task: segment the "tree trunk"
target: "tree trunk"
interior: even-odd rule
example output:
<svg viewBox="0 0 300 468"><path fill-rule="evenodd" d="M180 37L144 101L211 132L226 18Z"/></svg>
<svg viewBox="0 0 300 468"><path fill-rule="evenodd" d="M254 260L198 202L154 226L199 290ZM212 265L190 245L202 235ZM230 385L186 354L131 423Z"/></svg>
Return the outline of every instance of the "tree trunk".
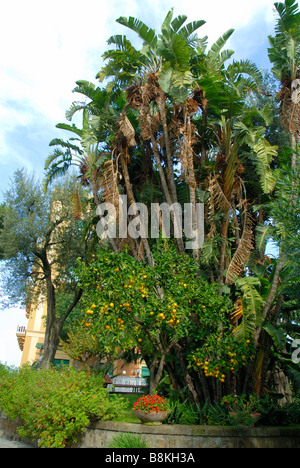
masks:
<svg viewBox="0 0 300 468"><path fill-rule="evenodd" d="M44 352L40 364L40 368L48 368L53 363L58 346L64 323L67 318L79 301L82 294L82 290L80 289L75 292L73 301L70 305L65 314L62 318L56 318L55 302L55 289L51 281L51 287L49 283L47 290L47 317L45 334L44 347Z"/></svg>
<svg viewBox="0 0 300 468"><path fill-rule="evenodd" d="M44 349L44 353L40 364L40 368L49 368L52 363L53 363L55 356L59 343L60 336L62 331L63 321L56 319L52 324L51 329L49 333L50 335L46 344L46 339L45 342Z"/></svg>
<svg viewBox="0 0 300 468"><path fill-rule="evenodd" d="M225 213L225 217L222 224L222 228L221 232L222 242L220 254L219 268L218 281L221 287L224 281L223 275L224 276L225 263L226 249L228 231L229 223L229 210Z"/></svg>
<svg viewBox="0 0 300 468"><path fill-rule="evenodd" d="M182 352L181 346L177 343L176 345L175 343L175 350L184 378L187 387L190 394L192 400L194 404L197 404L199 400L198 395L196 390L192 379L188 371Z"/></svg>
<svg viewBox="0 0 300 468"><path fill-rule="evenodd" d="M147 362L147 367L148 365L150 373L149 386L149 394L155 394L156 392L157 387L161 379L164 367L165 361L165 353L163 353L158 364L158 350L155 350L152 361L151 362Z"/></svg>
<svg viewBox="0 0 300 468"><path fill-rule="evenodd" d="M292 168L295 169L296 169L297 165L297 144L299 144L299 138L297 135L291 134L290 135L291 147L293 151L292 158Z"/></svg>
<svg viewBox="0 0 300 468"><path fill-rule="evenodd" d="M157 358L154 366L153 364L150 369L150 383L149 394L151 395L156 393L156 390L159 383L162 377L165 361L165 354L163 354L160 359L159 362L157 371L155 373L157 361Z"/></svg>
<svg viewBox="0 0 300 468"><path fill-rule="evenodd" d="M169 190L164 171L162 167L161 162L158 146L154 136L152 132L151 135L151 141L155 160L158 170L161 182L164 197L169 206L173 205L172 204L172 199ZM176 238L176 240L178 248L180 254L184 254L185 248L184 250L184 245L182 237L180 238ZM170 213L171 218L173 226L175 227L175 219L173 210L171 210Z"/></svg>
<svg viewBox="0 0 300 468"><path fill-rule="evenodd" d="M129 174L127 164L125 160L123 152L121 152L121 162L122 170L125 182L126 190L130 204L135 204L135 200L133 192ZM141 238L141 241L145 250L146 256L149 264L152 268L154 265L154 261L152 253L149 246L148 239L146 238ZM143 230L145 231L144 227Z"/></svg>
<svg viewBox="0 0 300 468"><path fill-rule="evenodd" d="M161 93L157 99L158 106L161 119L163 127L163 132L166 150L167 159L167 163L169 176L169 181L172 195L173 203L177 202L177 194L174 173L173 164L169 137L167 123L165 103L165 96Z"/></svg>

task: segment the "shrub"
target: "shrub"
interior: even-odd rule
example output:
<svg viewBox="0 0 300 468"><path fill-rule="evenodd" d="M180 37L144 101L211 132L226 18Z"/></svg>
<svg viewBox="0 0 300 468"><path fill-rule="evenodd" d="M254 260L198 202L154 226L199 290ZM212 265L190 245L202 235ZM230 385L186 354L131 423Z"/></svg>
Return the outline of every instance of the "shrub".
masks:
<svg viewBox="0 0 300 468"><path fill-rule="evenodd" d="M119 434L114 437L110 445L109 444L109 448L139 448L141 449L146 448L150 448L150 447L146 440L141 436L128 433L123 433L125 434Z"/></svg>
<svg viewBox="0 0 300 468"><path fill-rule="evenodd" d="M6 369L0 371L0 407L5 410L8 417L14 421L19 416L24 424L18 428L19 435L31 438L38 441L39 446L49 448L61 448L76 442L79 434L89 425L90 421L97 419L105 420L114 418L124 410L124 402L120 399L113 398L103 386L103 379L100 375L90 374L85 371L78 371L72 368L34 370L28 366L17 371Z"/></svg>
<svg viewBox="0 0 300 468"><path fill-rule="evenodd" d="M189 403L188 398L182 402L178 399L170 399L169 406L170 404L170 414L164 422L166 424L195 424L195 416L193 406Z"/></svg>

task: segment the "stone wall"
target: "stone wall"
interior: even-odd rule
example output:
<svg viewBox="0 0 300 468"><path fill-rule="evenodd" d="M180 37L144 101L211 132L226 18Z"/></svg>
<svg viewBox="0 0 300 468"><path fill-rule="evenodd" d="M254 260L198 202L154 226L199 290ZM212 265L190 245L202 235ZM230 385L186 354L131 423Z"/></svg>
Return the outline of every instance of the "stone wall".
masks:
<svg viewBox="0 0 300 468"><path fill-rule="evenodd" d="M114 436L123 432L135 433L144 436L151 448L165 448L163 449L184 448L190 449L197 448L300 448L300 427L270 427L242 428L210 426L182 425L166 425L154 426L139 424L116 422L103 421L92 424L79 439L77 447L96 447L103 448L108 447Z"/></svg>
<svg viewBox="0 0 300 468"><path fill-rule="evenodd" d="M115 435L123 432L127 432L142 435L147 441L151 448L160 448L169 449L180 448L184 449L205 448L300 448L300 427L270 427L242 428L210 426L182 425L169 425L151 426L140 424L105 421L93 422L80 437L76 446L78 448L107 448ZM6 418L0 411L0 436L16 440L23 440L18 435L16 429L19 422L13 422Z"/></svg>

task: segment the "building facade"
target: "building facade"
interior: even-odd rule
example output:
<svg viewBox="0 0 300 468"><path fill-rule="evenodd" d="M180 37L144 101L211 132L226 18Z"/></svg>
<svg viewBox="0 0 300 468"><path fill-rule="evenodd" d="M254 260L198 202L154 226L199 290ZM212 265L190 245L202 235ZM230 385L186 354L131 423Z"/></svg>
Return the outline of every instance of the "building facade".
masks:
<svg viewBox="0 0 300 468"><path fill-rule="evenodd" d="M39 361L39 360L42 355L45 336L45 329L47 309L46 299L42 298L35 303L28 303L26 307L26 317L28 320L27 327L23 326L18 326L16 335L20 349L22 353L20 366L21 366L27 363L31 365ZM58 349L55 356L55 361L59 362L70 363L70 357L61 350Z"/></svg>

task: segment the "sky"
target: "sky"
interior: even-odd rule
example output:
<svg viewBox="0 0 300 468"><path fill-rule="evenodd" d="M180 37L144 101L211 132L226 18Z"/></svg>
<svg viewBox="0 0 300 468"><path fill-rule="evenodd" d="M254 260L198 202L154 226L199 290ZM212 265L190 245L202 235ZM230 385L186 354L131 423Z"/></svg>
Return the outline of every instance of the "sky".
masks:
<svg viewBox="0 0 300 468"><path fill-rule="evenodd" d="M60 122L65 122L65 112L73 101L81 98L72 93L76 80L83 79L97 84L95 77L103 64L101 57L107 47L106 41L112 35L125 33L130 40L135 40L135 34L114 21L121 16L135 16L158 31L168 11L174 6L174 17L180 14L188 15L188 21L205 20L206 24L199 29L199 37L207 36L210 45L229 28L236 29L225 47L235 50L235 59L251 59L261 68L270 68L267 55L268 35L273 34L275 21L274 0L217 0L211 1L197 0L126 0L56 0L47 3L39 0L11 0L1 4L0 50L0 204L3 200L3 194L9 187L9 182L16 170L24 168L42 178L45 159L50 154L49 143L53 138L66 136L54 126ZM15 333L18 325L26 325L25 312L17 308L0 309L0 361L19 367L21 356Z"/></svg>

